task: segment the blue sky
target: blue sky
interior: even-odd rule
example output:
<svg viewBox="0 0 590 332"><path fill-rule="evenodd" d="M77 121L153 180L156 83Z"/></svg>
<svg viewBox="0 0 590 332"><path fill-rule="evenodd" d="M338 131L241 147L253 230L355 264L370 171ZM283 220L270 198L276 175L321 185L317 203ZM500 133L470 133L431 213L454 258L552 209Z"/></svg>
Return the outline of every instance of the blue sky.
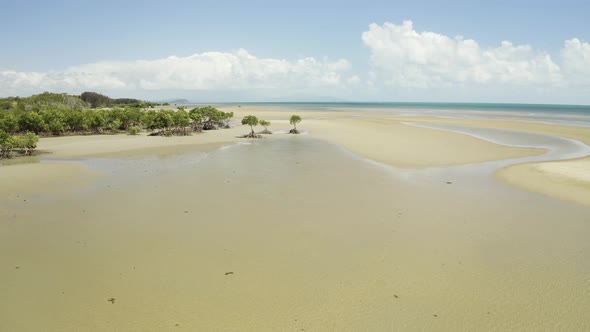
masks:
<svg viewBox="0 0 590 332"><path fill-rule="evenodd" d="M92 89L119 96L229 100L292 100L309 99L419 101L481 101L590 103L590 82L583 77L590 72L590 54L586 47L590 39L590 2L586 1L454 1L397 2L393 1L348 2L344 1L86 1L22 1L0 0L0 12L5 13L0 21L0 36L3 46L0 55L0 94L27 94L46 89L76 93ZM447 53L441 56L433 52L432 42L439 43L433 48L470 49L479 60L470 59L456 62L457 54ZM502 41L510 41L518 54L507 60L503 59L505 52L497 49ZM478 51L456 41L456 35L477 42ZM155 61L130 70L138 60ZM458 77L444 71L445 66L463 74ZM545 55L552 60L542 68L539 64ZM569 43L564 57L565 42L575 39L580 43ZM316 61L300 64L300 60L310 58ZM515 48L524 45L531 49L523 51ZM405 20L413 23L402 28Z"/></svg>

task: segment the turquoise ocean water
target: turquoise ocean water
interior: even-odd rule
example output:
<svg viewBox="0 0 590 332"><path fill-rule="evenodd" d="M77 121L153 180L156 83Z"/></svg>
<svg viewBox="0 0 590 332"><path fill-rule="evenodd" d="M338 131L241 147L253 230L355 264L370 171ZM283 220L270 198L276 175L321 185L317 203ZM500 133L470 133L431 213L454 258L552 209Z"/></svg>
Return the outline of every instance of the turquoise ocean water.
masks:
<svg viewBox="0 0 590 332"><path fill-rule="evenodd" d="M590 126L590 105L565 105L543 104L514 104L492 103L429 103L407 102L273 102L261 103L237 103L217 104L220 106L224 105L233 106L239 105L244 106L262 106L278 110L307 111L362 111L383 112L407 116L421 116L476 118L515 118L534 121Z"/></svg>
<svg viewBox="0 0 590 332"><path fill-rule="evenodd" d="M574 105L540 104L515 104L493 103L433 103L411 102L312 102L276 102L262 103L230 103L233 105L259 105L306 109L316 109L320 108L327 109L347 108L368 109L421 110L419 109L440 110L464 110L487 111L510 112L536 112L554 114L558 113L562 114L581 115L590 116L590 105Z"/></svg>

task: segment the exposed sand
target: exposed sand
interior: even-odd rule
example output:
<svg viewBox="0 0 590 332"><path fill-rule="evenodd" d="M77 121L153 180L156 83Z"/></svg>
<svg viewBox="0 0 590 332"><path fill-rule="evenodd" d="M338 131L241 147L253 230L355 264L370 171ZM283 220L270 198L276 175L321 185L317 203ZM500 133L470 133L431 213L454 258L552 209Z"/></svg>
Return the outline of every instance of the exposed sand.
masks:
<svg viewBox="0 0 590 332"><path fill-rule="evenodd" d="M369 159L403 168L432 167L470 163L542 154L543 150L510 147L494 144L465 135L404 125L399 122L405 118L394 119L378 114L347 112L305 112L303 121L299 127L310 132L311 136L335 142L351 151ZM237 137L249 131L247 127L238 125L233 128L199 133L185 137L151 137L144 135L130 136L125 134L115 135L76 136L41 138L37 149L58 160L62 158L103 157L107 158L130 157L139 157L147 155L172 155L196 151L211 151L224 145L249 141ZM74 183L81 166L64 163L54 164L0 166L0 178L3 184L1 192L10 192L15 189L36 188L35 190L49 190L66 179ZM291 126L286 119L290 113L262 108L244 108L227 109L235 112L238 120L245 115L252 114L272 121L271 130L287 131ZM284 135L274 134L265 139L276 139ZM351 118L360 114L371 118Z"/></svg>
<svg viewBox="0 0 590 332"><path fill-rule="evenodd" d="M33 194L50 193L68 190L92 181L101 174L90 170L84 164L60 162L51 162L47 163L38 163L4 166L0 166L0 199L16 199L18 194Z"/></svg>
<svg viewBox="0 0 590 332"><path fill-rule="evenodd" d="M407 121L506 129L556 135L581 141L590 144L590 129L586 128L509 120L481 120L394 116L376 112L354 111L330 112L305 111L300 113L304 119L299 128L310 132L311 136L334 142L363 157L400 168L413 168L445 166L537 155L544 153L541 149L509 147L495 144L465 135L437 130L408 126L401 123ZM138 157L151 154L168 155L194 151L211 151L221 146L245 140L236 137L247 132L247 128L238 125L228 130L211 131L187 137L157 137L118 135L78 136L51 138L42 138L39 144L39 150L51 153L51 157L62 158L93 157ZM525 190L530 190L561 199L567 199L580 203L586 203L589 171L584 163L578 160L549 164L530 164L513 166L499 171L498 178ZM291 112L258 106L228 107L223 110L235 112L237 120L250 113L272 121L271 130L287 130L291 127L287 119ZM37 168L21 169L28 178L45 177ZM19 175L5 176L6 189L21 182ZM20 173L16 169L11 173Z"/></svg>
<svg viewBox="0 0 590 332"><path fill-rule="evenodd" d="M535 167L542 172L547 173L553 175L562 175L570 179L581 182L586 184L590 184L590 158L584 158L577 160L572 160L561 162L554 162L540 163Z"/></svg>
<svg viewBox="0 0 590 332"><path fill-rule="evenodd" d="M498 185L492 181L454 174L452 185L436 174L418 185L398 177L397 172L371 165L340 150L331 141L369 159L403 168L443 166L542 154L539 149L505 147L466 135L400 124L409 118L367 113L304 112L300 128L310 135L273 135L262 140L238 139L250 129L242 126L185 137L101 136L42 138L39 147L59 162L0 167L0 330L19 331L155 331L242 330L246 331L309 330L589 330L590 320L587 315L590 266L588 208ZM514 184L568 174L572 179L587 178L588 159L539 164L543 167L515 174L510 166L504 174L514 174ZM272 121L271 130L288 130L288 113L269 110L235 109L237 119L251 113ZM548 130L522 123L411 118L412 122L428 122ZM67 160L99 157L105 172L94 173L81 165ZM554 192L562 183L528 190ZM253 143L219 150L215 148L237 142ZM370 118L349 118L359 114Z"/></svg>
<svg viewBox="0 0 590 332"><path fill-rule="evenodd" d="M312 136L332 141L363 157L402 168L431 167L463 164L543 154L542 150L502 146L464 135L403 125L404 121L450 124L488 128L499 128L555 135L573 139L590 144L590 132L588 128L517 121L458 119L391 116L383 113L358 111L332 112L300 112L304 119L299 127L310 132ZM130 157L150 154L167 155L193 151L209 151L224 145L241 141L236 137L248 131L245 127L237 126L231 129L208 132L187 137L157 137L117 135L79 136L40 139L39 150L49 152L55 157ZM585 163L578 160L564 162L518 165L498 171L498 178L520 188L580 203L587 204L588 170ZM287 120L289 112L261 106L227 107L225 111L233 111L238 119L250 113L272 121L271 130L287 130L290 126ZM24 170L29 178L35 178L36 168ZM12 183L19 183L19 176L11 176Z"/></svg>
<svg viewBox="0 0 590 332"><path fill-rule="evenodd" d="M517 148L499 145L485 141L466 135L405 125L396 120L367 118L365 119L341 119L319 120L313 121L305 126L312 131L311 135L333 141L358 154L372 160L402 168L432 167L445 166L537 155L542 154L544 150L531 148Z"/></svg>
<svg viewBox="0 0 590 332"><path fill-rule="evenodd" d="M590 206L590 158L584 158L572 160L555 162L535 163L531 163L515 165L503 169L496 174L498 178L512 185L526 190L543 194L556 198Z"/></svg>
<svg viewBox="0 0 590 332"><path fill-rule="evenodd" d="M39 143L38 150L50 153L55 157L129 157L153 154L172 154L184 151L208 151L216 148L224 144L236 141L236 137L241 131L236 128L228 130L220 130L211 132L199 133L189 136L180 137L176 136L170 137L150 137L144 134L133 136L124 134L114 135L101 135L60 137L42 138Z"/></svg>
<svg viewBox="0 0 590 332"><path fill-rule="evenodd" d="M285 331L333 331L589 330L590 320L587 314L590 265L588 209L484 181L468 182L458 174L450 186L440 177L424 187L397 178L397 173L365 162L324 141L303 135L262 140L211 152L203 159L157 159L127 158L126 167L106 174L88 190L34 197L5 204L9 217L0 222L0 330L15 331ZM170 171L165 167L170 160L181 165Z"/></svg>
<svg viewBox="0 0 590 332"><path fill-rule="evenodd" d="M449 118L438 118L414 116L401 116L389 115L377 112L353 111L341 112L302 112L305 121L299 127L310 129L313 136L323 138L337 143L356 153L369 159L403 168L430 167L462 164L537 155L542 154L542 150L536 149L516 148L497 145L464 135L405 126L401 122L433 123L485 128L494 128L552 135L572 139L590 145L590 128L584 127L539 123L512 119L496 120ZM581 204L590 205L590 168L585 158L547 163L531 163L511 166L497 171L497 178L518 188ZM278 119L285 118L285 112L261 108L231 108L237 114L254 113L270 119Z"/></svg>
<svg viewBox="0 0 590 332"><path fill-rule="evenodd" d="M590 164L587 157L580 159L550 162L530 163L510 166L497 172L497 178L519 188L556 198L590 206ZM487 120L438 119L419 118L411 120L417 122L430 122L488 128L495 128L506 129L559 136L579 141L590 146L590 128L584 127L548 124L511 120L513 121Z"/></svg>
<svg viewBox="0 0 590 332"><path fill-rule="evenodd" d="M376 113L350 112L301 112L305 120L298 126L313 136L334 142L366 158L403 168L428 167L444 166L536 155L544 153L541 149L509 147L495 144L465 135L404 125L400 122L408 121L408 117L394 117ZM55 157L76 157L139 156L149 154L171 154L184 151L208 151L223 145L244 140L237 137L248 131L246 127L238 125L228 130L210 131L186 137L148 137L144 135L132 136L124 135L76 136L41 139L38 149L52 153ZM272 121L271 130L287 130L291 127L287 119L290 113L262 107L234 107L223 110L235 112L237 120L249 113ZM419 118L412 117L412 122L433 122L472 126L516 129L526 131L536 124L465 120L457 119ZM574 133L583 131L576 128L563 127ZM547 130L538 130L538 132L551 133ZM541 125L542 129L554 127ZM559 132L566 132L560 128Z"/></svg>

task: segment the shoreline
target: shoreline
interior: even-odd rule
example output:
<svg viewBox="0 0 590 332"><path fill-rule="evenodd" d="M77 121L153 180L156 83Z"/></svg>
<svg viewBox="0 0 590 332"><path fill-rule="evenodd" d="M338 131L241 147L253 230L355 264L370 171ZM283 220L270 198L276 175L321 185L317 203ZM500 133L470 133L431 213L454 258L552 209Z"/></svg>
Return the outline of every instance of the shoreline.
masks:
<svg viewBox="0 0 590 332"><path fill-rule="evenodd" d="M506 330L518 324L549 330L564 326L575 330L590 324L584 310L590 300L577 290L587 288L588 207L566 203L496 183L491 172L510 159L464 164L491 152L500 157L537 158L546 150L507 147L463 134L404 125L401 121L382 117L348 118L306 120L300 125L309 135L274 134L262 140L236 138L251 128L239 127L179 138L119 136L48 139L41 144L56 152L37 164L0 167L0 182L12 181L15 188L47 189L39 194L0 195L2 273L0 281L9 286L0 307L6 326L26 326L31 330L70 330L72 326L86 326L88 330L166 328L178 325L190 330L229 329L279 330L284 329L325 329L327 320L337 330L382 330L401 322L420 330L432 328L432 320L442 330L453 330L461 320L464 327ZM439 165L452 160L456 166L400 168L376 161L371 153L399 151L392 159L414 158L414 163ZM276 132L290 127L284 117L270 126ZM44 171L47 183L37 182L33 172ZM365 153L357 153L339 143L343 140ZM354 315L364 310L378 313L358 318ZM32 322L25 317L51 312ZM539 309L551 313L539 322ZM64 187L59 177L72 182ZM97 177L83 172L95 169Z"/></svg>
<svg viewBox="0 0 590 332"><path fill-rule="evenodd" d="M508 166L499 170L495 173L494 177L502 182L514 187L534 193L541 194L557 199L571 202L587 206L590 206L590 157L585 157L555 161L522 163Z"/></svg>
<svg viewBox="0 0 590 332"><path fill-rule="evenodd" d="M515 119L511 121L495 119L490 120L386 115L378 112L334 111L313 112L306 110L302 128L308 131L310 136L332 142L366 159L400 169L413 169L471 164L502 160L523 159L520 163L498 169L493 178L516 188L588 205L585 198L579 200L580 192L590 191L590 182L584 176L584 171L579 171L587 164L582 160L560 160L561 156L550 160L529 161L525 158L541 157L549 152L543 148L526 145L508 145L476 135L441 127L448 126L458 126L466 128L494 129L562 137L590 145L590 135L584 127L542 124ZM239 125L232 128L205 132L183 137L149 137L145 135L131 136L125 134L52 137L44 137L40 140L38 150L44 152L50 152L51 160L56 161L63 158L131 158L149 155L165 156L195 151L204 152L211 151L226 145L246 141L239 137L248 129ZM291 127L286 119L289 112L251 106L245 107L232 107L223 111L234 111L237 119L249 113L271 121L275 135L269 135L269 139L275 139ZM14 182L26 181L44 174L33 167L21 171L11 171L12 178L5 181ZM551 185L534 185L539 182L547 182ZM2 165L1 169L15 165Z"/></svg>
<svg viewBox="0 0 590 332"><path fill-rule="evenodd" d="M262 330L289 329L297 318L308 329L324 329L328 318L338 330L382 329L399 321L426 330L434 313L440 328L451 330L459 319L469 328L504 329L523 321L541 329L552 329L561 321L573 330L589 322L583 310L589 300L577 291L587 285L588 258L578 253L588 245L588 209L495 185L486 177L463 170L477 169L478 165L409 171L419 182L392 175L391 168L378 169L336 143L313 138L313 130L309 136L284 136L263 140L251 140L212 152L202 159L198 153L172 158L98 160L107 174L86 189L44 196L22 197L0 208L0 218L6 216L1 233L2 284L9 285L0 308L7 326L31 326L29 330L68 330L72 326L88 326L88 330L127 329L155 326L162 330L177 323L190 330L218 329L220 321L228 331L247 328ZM383 314L353 318L362 309L384 308ZM42 312L53 314L28 322L25 317ZM553 314L539 323L538 312L544 308ZM530 278L538 271L551 271L540 278ZM482 320L488 311L495 320ZM117 314L107 321L100 317ZM557 285L547 291L546 284ZM229 310L235 315L227 320Z"/></svg>

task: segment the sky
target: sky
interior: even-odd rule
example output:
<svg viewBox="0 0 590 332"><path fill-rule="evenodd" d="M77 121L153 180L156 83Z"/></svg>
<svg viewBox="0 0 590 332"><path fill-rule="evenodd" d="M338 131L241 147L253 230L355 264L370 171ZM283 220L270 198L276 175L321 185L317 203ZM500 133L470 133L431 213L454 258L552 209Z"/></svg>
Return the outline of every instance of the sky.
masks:
<svg viewBox="0 0 590 332"><path fill-rule="evenodd" d="M115 97L130 97L152 100L183 98L199 102L289 101L492 102L590 104L590 1L306 1L173 1L87 1L54 1L0 0L0 96L28 95L45 91L76 93L95 91Z"/></svg>

